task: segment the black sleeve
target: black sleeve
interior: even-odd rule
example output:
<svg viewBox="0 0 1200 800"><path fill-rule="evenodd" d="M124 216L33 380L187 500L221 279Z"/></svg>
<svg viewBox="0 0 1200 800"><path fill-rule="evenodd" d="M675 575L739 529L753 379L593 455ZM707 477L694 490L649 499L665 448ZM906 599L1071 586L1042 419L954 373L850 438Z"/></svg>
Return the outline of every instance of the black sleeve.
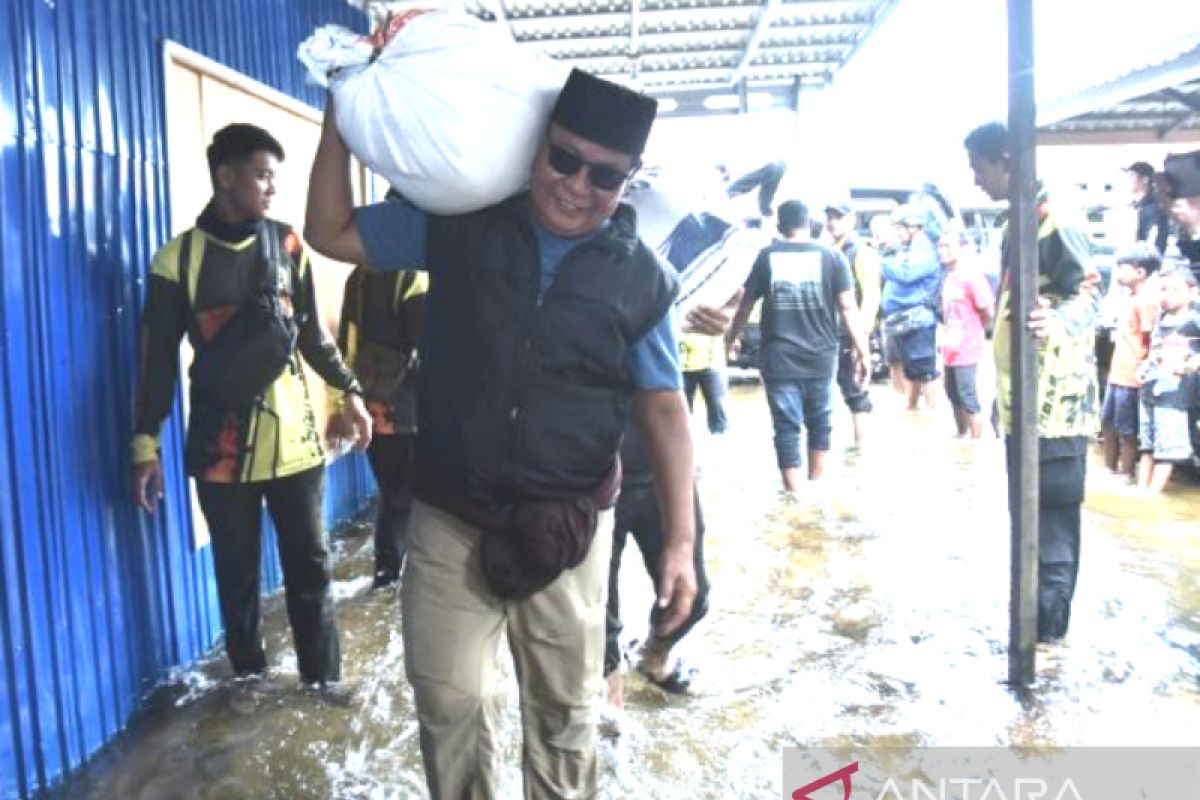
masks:
<svg viewBox="0 0 1200 800"><path fill-rule="evenodd" d="M1155 242L1155 246L1160 254L1165 253L1170 231L1170 224L1168 216L1162 209L1156 206L1157 210L1157 228Z"/></svg>
<svg viewBox="0 0 1200 800"><path fill-rule="evenodd" d="M1062 299L1074 296L1079 290L1091 261L1091 243L1087 233L1067 226L1040 238L1038 242L1038 265L1043 281L1040 291L1054 295Z"/></svg>
<svg viewBox="0 0 1200 800"><path fill-rule="evenodd" d="M188 315L188 303L180 282L152 273L147 282L146 302L143 312L140 347L140 377L135 401L134 434L157 437L163 422L169 414L173 403L175 387L178 377L179 343L186 330Z"/></svg>
<svg viewBox="0 0 1200 800"><path fill-rule="evenodd" d="M356 267L347 278L344 288L342 306L338 324L337 345L342 354L349 358L353 356L348 352L349 326L352 321L361 325L355 318L357 309L357 300L361 277L361 267Z"/></svg>
<svg viewBox="0 0 1200 800"><path fill-rule="evenodd" d="M1193 352L1197 351L1200 347L1200 309L1193 308L1185 321L1179 326L1178 331L1181 335L1189 339L1189 343L1192 347Z"/></svg>
<svg viewBox="0 0 1200 800"><path fill-rule="evenodd" d="M400 313L402 333L405 349L410 352L420 346L426 297L427 292L421 292L410 297L403 301L400 308Z"/></svg>
<svg viewBox="0 0 1200 800"><path fill-rule="evenodd" d="M298 282L296 314L301 321L298 334L298 349L305 360L328 385L343 391L362 392L357 380L345 362L339 350L326 331L319 316L311 265L302 255L297 261L306 266Z"/></svg>
<svg viewBox="0 0 1200 800"><path fill-rule="evenodd" d="M824 256L827 261L828 268L833 277L833 285L835 296L845 291L854 289L854 281L848 261L839 251L827 250Z"/></svg>
<svg viewBox="0 0 1200 800"><path fill-rule="evenodd" d="M769 260L770 252L769 248L761 251L744 286L747 301L753 301L762 298L765 294L769 284L770 276Z"/></svg>

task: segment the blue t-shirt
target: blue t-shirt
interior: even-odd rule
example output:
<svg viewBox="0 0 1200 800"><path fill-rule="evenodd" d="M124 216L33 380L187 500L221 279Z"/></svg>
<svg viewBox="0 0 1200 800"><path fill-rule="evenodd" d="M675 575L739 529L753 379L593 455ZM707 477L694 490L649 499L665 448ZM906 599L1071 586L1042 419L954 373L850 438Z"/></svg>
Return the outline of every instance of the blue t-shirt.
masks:
<svg viewBox="0 0 1200 800"><path fill-rule="evenodd" d="M426 214L405 200L389 200L355 210L356 227L370 266L380 271L393 271L405 269L426 269ZM679 362L674 306L657 325L632 347L626 357L626 369L639 389L674 391L682 389L682 375ZM534 223L541 256L541 292L549 287L563 258L573 247L590 238L570 239L558 237Z"/></svg>

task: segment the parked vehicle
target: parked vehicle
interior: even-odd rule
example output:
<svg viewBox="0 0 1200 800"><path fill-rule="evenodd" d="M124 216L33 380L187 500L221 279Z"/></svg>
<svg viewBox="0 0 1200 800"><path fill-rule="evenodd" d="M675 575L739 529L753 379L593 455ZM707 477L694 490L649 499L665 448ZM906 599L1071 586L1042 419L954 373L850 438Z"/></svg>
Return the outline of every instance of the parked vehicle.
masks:
<svg viewBox="0 0 1200 800"><path fill-rule="evenodd" d="M761 369L762 340L761 329L757 309L739 334L738 345L728 363L730 367L755 370ZM870 355L870 380L874 383L882 383L888 381L889 371L883 351L882 334L877 326L872 332L869 339Z"/></svg>
<svg viewBox="0 0 1200 800"><path fill-rule="evenodd" d="M761 303L756 306L739 335L733 354L728 363L733 367L757 370L761 368L761 330L760 323Z"/></svg>

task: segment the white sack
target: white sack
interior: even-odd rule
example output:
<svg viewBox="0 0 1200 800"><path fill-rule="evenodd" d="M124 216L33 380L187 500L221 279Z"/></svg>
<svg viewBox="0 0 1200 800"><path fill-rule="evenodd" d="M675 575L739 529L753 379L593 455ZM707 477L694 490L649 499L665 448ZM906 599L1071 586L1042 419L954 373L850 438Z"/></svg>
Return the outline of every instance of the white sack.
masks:
<svg viewBox="0 0 1200 800"><path fill-rule="evenodd" d="M680 289L675 305L681 318L699 305L715 307L723 306L748 278L758 253L768 243L761 231L745 229L729 223L726 205L715 203L704 185L688 172L674 169L658 171L638 180L625 198L638 214L638 233L643 242L675 267L680 277ZM679 257L672 254L679 244L681 237L691 237L692 241L685 249L697 251L686 263L678 263ZM687 230L689 218L699 219L702 215L708 217L703 236L697 239L695 228Z"/></svg>
<svg viewBox="0 0 1200 800"><path fill-rule="evenodd" d="M640 174L635 178L623 199L637 211L637 231L639 237L647 247L661 254L665 254L665 248L672 233L681 220L694 211L699 211L697 196L692 190L691 184L676 172L648 171L644 175Z"/></svg>
<svg viewBox="0 0 1200 800"><path fill-rule="evenodd" d="M339 25L326 25L315 30L298 48L297 56L308 72L309 82L324 88L329 88L329 76L339 69L360 68L371 60L374 48L369 39Z"/></svg>
<svg viewBox="0 0 1200 800"><path fill-rule="evenodd" d="M755 231L734 226L728 229L723 237L690 263L680 276L680 290L675 302L682 318L698 306L720 307L725 305L738 289L744 285L752 270L755 261L764 244L762 235Z"/></svg>
<svg viewBox="0 0 1200 800"><path fill-rule="evenodd" d="M348 30L326 25L300 46L298 56L318 84L328 85L335 99L337 127L353 154L369 169L383 176L401 195L431 214L466 213L491 205L523 189L528 183L532 161L555 99L565 79L566 68L545 56L519 47L497 24L484 22L460 11L432 11L410 19L372 61L371 43Z"/></svg>

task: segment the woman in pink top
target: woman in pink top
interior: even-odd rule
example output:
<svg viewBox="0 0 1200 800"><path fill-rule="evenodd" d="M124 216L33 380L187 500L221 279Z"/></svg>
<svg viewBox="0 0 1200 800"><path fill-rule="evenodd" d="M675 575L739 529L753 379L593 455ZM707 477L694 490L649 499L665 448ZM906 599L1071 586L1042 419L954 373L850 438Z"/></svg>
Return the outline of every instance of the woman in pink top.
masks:
<svg viewBox="0 0 1200 800"><path fill-rule="evenodd" d="M962 259L963 247L970 241L962 230L951 230L942 235L938 243L939 258L945 271L941 296L943 327L942 349L945 367L945 388L950 401L959 438L969 434L974 439L980 438L983 426L980 406L976 389L976 370L982 354L986 327L991 318L994 298L985 276Z"/></svg>

